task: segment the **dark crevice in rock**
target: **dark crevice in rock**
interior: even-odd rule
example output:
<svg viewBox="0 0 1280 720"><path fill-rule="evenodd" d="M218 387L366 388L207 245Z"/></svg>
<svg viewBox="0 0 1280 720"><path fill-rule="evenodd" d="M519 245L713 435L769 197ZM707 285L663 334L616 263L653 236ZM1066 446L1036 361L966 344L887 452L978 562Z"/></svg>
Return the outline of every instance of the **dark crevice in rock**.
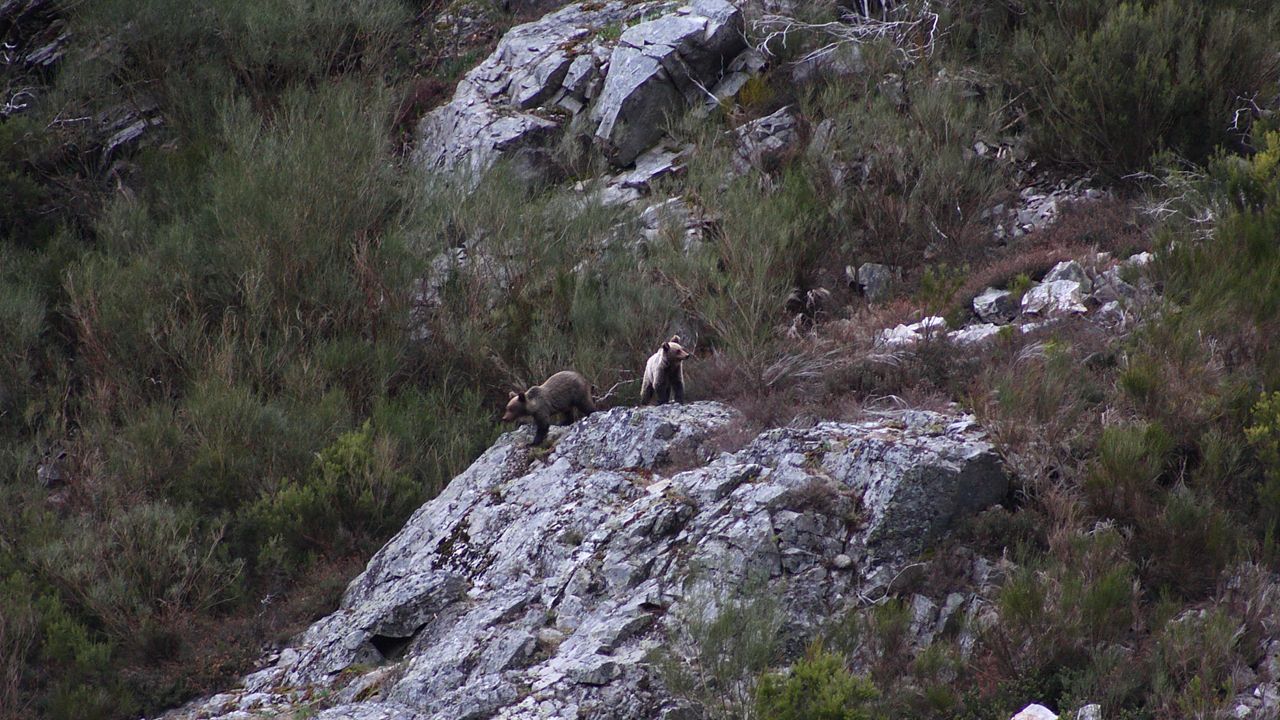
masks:
<svg viewBox="0 0 1280 720"><path fill-rule="evenodd" d="M384 660L390 662L400 659L404 654L422 627L418 627L410 636L401 637L377 634L370 637L369 642Z"/></svg>

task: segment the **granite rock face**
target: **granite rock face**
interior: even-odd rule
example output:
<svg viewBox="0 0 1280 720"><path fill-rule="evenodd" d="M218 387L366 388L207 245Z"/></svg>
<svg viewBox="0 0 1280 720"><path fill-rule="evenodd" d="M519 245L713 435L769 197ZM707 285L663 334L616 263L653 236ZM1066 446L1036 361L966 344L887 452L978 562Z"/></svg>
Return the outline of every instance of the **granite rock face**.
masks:
<svg viewBox="0 0 1280 720"><path fill-rule="evenodd" d="M668 114L712 94L710 89L727 69L731 61L746 47L742 12L725 0L695 0L692 4L672 13L627 29L613 49L605 82L592 116L599 121L595 136L605 147L606 153L615 164L626 165L660 138Z"/></svg>
<svg viewBox="0 0 1280 720"><path fill-rule="evenodd" d="M745 48L742 13L726 0L694 0L691 5L656 0L637 2L612 1L576 3L508 31L491 55L464 76L450 101L425 115L417 130L416 160L430 173L461 173L473 184L500 159L506 161L517 176L528 182L558 179L553 146L566 128L596 138L616 166L629 165L662 136L666 115L705 97L704 89L714 87L726 72L750 73L750 67L732 63Z"/></svg>
<svg viewBox="0 0 1280 720"><path fill-rule="evenodd" d="M783 428L762 432L734 454L716 449L742 427L738 411L716 402L601 411L567 428L553 429L551 450L529 450L525 428L503 436L438 497L420 508L349 586L338 609L309 629L234 690L167 713L168 720L286 715L306 706L325 719L412 720L431 718L655 718L678 708L647 658L671 640L673 623L752 583L768 582L785 614L784 641L797 643L863 593L882 591L892 574L955 521L1005 497L1010 483L992 447L970 416L910 410L858 423L823 422L807 429Z"/></svg>

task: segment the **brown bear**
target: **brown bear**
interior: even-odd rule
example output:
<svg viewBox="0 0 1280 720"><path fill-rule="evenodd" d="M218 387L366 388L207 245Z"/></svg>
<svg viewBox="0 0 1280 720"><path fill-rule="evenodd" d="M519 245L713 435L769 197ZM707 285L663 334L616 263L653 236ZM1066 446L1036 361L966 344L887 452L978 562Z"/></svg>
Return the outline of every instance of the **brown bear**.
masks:
<svg viewBox="0 0 1280 720"><path fill-rule="evenodd" d="M680 345L680 336L676 335L662 345L647 361L642 384L641 397L641 404L648 404L656 395L658 404L665 404L673 394L676 403L684 403L684 384L682 362L691 355Z"/></svg>
<svg viewBox="0 0 1280 720"><path fill-rule="evenodd" d="M532 387L524 392L511 392L502 420L507 422L529 417L533 419L536 429L531 446L539 445L545 440L553 415L561 414L566 425L573 422L575 408L584 417L595 410L590 383L577 372L566 370L554 374L541 385Z"/></svg>

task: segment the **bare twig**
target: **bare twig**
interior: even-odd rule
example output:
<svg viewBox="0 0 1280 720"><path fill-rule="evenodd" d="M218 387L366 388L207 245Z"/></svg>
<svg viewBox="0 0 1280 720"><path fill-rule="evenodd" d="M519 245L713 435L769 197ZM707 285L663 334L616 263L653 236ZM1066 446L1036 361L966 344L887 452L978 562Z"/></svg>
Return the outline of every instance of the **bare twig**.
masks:
<svg viewBox="0 0 1280 720"><path fill-rule="evenodd" d="M609 390L602 395L595 398L595 402L599 403L605 401L614 394L616 390L622 386L631 384L637 381L637 379L633 378L632 379L620 381L609 388Z"/></svg>
<svg viewBox="0 0 1280 720"><path fill-rule="evenodd" d="M15 90L11 89L5 94L9 96L0 109L0 117L5 117L16 114L26 109L35 97L32 87L24 87Z"/></svg>
<svg viewBox="0 0 1280 720"><path fill-rule="evenodd" d="M1243 132L1248 129L1241 124L1241 119L1242 115L1246 116L1249 120L1262 116L1264 112L1257 102L1257 93L1255 93L1250 97L1238 96L1237 100L1245 102L1247 106L1237 108L1233 114L1233 119L1230 129L1236 132Z"/></svg>
<svg viewBox="0 0 1280 720"><path fill-rule="evenodd" d="M873 598L864 593L859 592L858 597L864 606L871 605L879 605L889 599L889 594L894 584L905 572L914 568L927 566L927 563L921 562L915 562L907 565L900 569L894 576L885 586L879 597Z"/></svg>

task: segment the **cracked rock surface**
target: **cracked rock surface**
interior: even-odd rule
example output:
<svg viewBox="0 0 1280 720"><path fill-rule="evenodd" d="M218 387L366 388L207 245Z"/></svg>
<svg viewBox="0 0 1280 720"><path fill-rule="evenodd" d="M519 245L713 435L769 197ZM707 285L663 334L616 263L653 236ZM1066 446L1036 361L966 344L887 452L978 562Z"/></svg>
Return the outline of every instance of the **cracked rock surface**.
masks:
<svg viewBox="0 0 1280 720"><path fill-rule="evenodd" d="M616 166L629 165L662 136L666 114L705 97L725 73L747 73L732 62L744 49L742 12L725 0L694 0L689 6L674 2L612 2L577 3L508 30L491 55L463 77L449 102L427 114L418 125L416 159L428 172L461 172L473 184L501 158L525 181L555 179L557 172L552 146L564 128L590 122L592 127L574 131L595 135Z"/></svg>
<svg viewBox="0 0 1280 720"><path fill-rule="evenodd" d="M527 428L505 434L437 497L420 508L349 586L337 611L319 621L235 689L170 712L167 720L286 716L305 708L325 719L409 720L475 718L655 718L679 708L649 661L654 651L670 643L672 624L755 582L766 581L784 613L783 641L797 644L862 593L881 591L896 571L954 522L1004 498L1010 483L992 447L971 416L911 410L858 423L823 422L812 427L768 429L731 454L715 448L742 425L739 412L718 402L613 409L552 432L550 449L529 449Z"/></svg>
<svg viewBox="0 0 1280 720"><path fill-rule="evenodd" d="M595 136L603 142L613 163L627 165L661 137L666 115L686 104L691 104L711 94L710 88L726 69L732 59L745 48L742 13L726 0L697 0L673 13L626 29L613 50L601 96L592 116L600 120Z"/></svg>

